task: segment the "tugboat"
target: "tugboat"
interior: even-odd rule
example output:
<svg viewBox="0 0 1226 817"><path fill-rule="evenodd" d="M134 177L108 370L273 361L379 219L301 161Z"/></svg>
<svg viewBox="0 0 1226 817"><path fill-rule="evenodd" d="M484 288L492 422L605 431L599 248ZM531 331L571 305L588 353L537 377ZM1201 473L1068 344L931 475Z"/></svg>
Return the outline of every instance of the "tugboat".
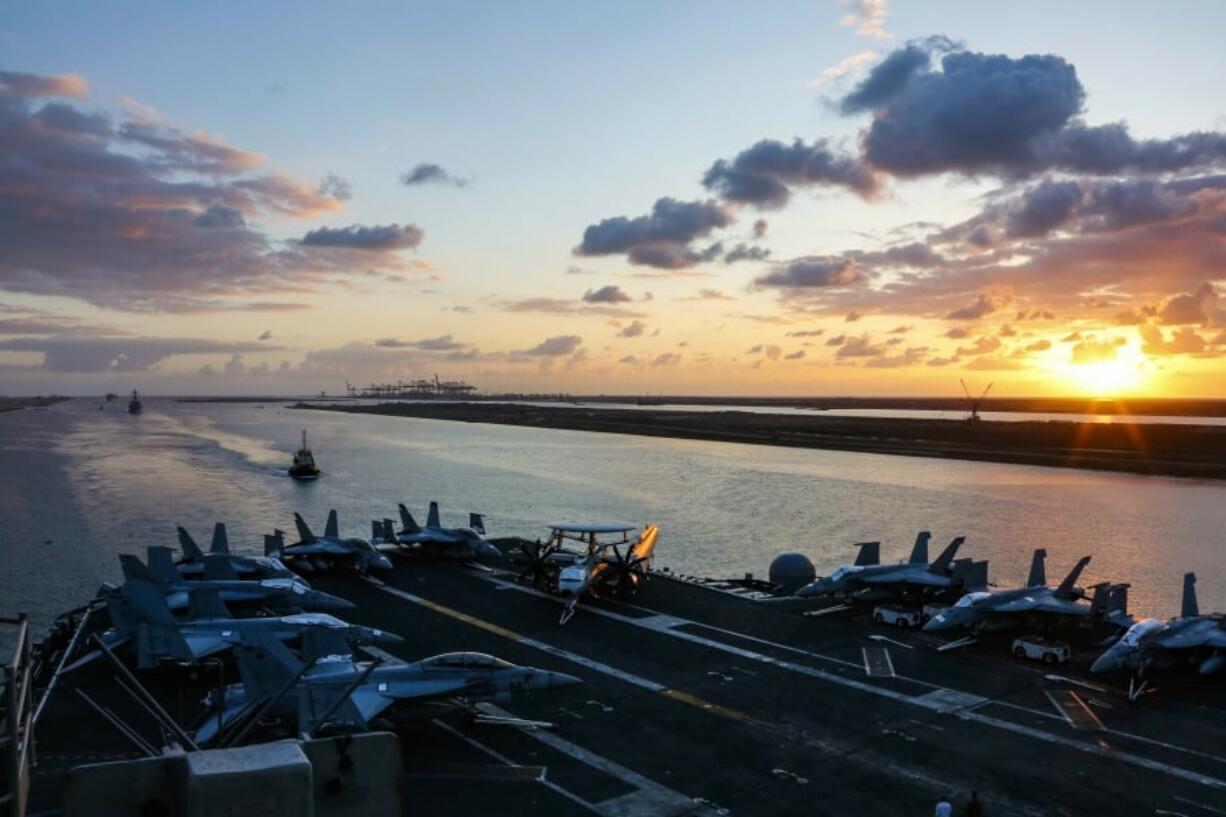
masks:
<svg viewBox="0 0 1226 817"><path fill-rule="evenodd" d="M138 391L134 389L132 392L128 407L129 414L140 414L142 410L142 405Z"/></svg>
<svg viewBox="0 0 1226 817"><path fill-rule="evenodd" d="M300 449L295 453L292 465L287 471L292 478L299 480L313 480L318 478L320 471L316 465L311 451L308 446L306 431L302 431L302 443Z"/></svg>

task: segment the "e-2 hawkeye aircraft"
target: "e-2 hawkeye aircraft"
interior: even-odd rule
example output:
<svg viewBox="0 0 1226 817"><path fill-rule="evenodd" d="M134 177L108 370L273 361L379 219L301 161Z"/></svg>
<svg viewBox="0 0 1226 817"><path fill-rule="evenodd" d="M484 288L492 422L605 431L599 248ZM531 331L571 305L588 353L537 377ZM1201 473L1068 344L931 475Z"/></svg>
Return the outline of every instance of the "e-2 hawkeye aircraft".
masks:
<svg viewBox="0 0 1226 817"><path fill-rule="evenodd" d="M531 577L535 587L543 580L550 591L562 597L566 602L558 624L565 624L573 617L579 600L585 595L614 594L623 599L632 596L648 573L659 533L658 526L649 523L633 543L627 535L637 526L622 522L586 523L564 521L550 523L551 535L546 543L522 544L521 548L528 560L528 566L520 575L521 579ZM586 548L582 553L564 548L567 541L581 542ZM621 538L601 540L602 534Z"/></svg>
<svg viewBox="0 0 1226 817"><path fill-rule="evenodd" d="M1091 673L1107 673L1127 668L1131 673L1129 697L1134 700L1147 688L1146 671L1152 667L1163 669L1182 663L1196 664L1201 675L1211 675L1226 666L1226 614L1200 614L1195 588L1196 574L1189 572L1184 577L1182 602L1180 615L1167 621L1144 619L1131 624L1121 638L1097 659L1091 667Z"/></svg>
<svg viewBox="0 0 1226 817"><path fill-rule="evenodd" d="M273 535L265 535L265 554L291 563L294 567L305 572L321 571L340 566L346 567L363 574L372 569L391 570L393 566L389 558L378 550L367 540L357 537L342 538L339 534L338 512L334 509L329 512L323 536L316 536L298 513L293 514L301 541L285 546L283 531L275 530Z"/></svg>
<svg viewBox="0 0 1226 817"><path fill-rule="evenodd" d="M532 667L514 665L496 657L478 653L448 653L405 664L380 665L381 661L360 663L351 655L323 655L307 651L306 664L283 644L265 634L256 634L234 652L242 683L225 687L220 697L212 694L206 702L219 707L220 714L207 718L194 736L198 744L207 745L217 738L218 732L247 717L273 716L296 720L298 734L311 735L327 724L365 730L370 720L397 703L461 699L471 702L508 700L513 694L561 689L583 683L574 676Z"/></svg>

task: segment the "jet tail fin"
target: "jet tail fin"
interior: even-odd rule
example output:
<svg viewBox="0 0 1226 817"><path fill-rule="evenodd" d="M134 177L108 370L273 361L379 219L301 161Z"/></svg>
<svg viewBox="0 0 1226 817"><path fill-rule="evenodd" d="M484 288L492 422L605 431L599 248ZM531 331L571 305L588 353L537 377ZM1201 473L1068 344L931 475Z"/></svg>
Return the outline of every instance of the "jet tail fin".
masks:
<svg viewBox="0 0 1226 817"><path fill-rule="evenodd" d="M148 569L163 582L172 583L179 581L179 575L174 563L173 553L169 548L162 546L151 546L147 548Z"/></svg>
<svg viewBox="0 0 1226 817"><path fill-rule="evenodd" d="M194 561L202 559L204 554L185 528L181 527L177 527L179 542L185 557L188 561Z"/></svg>
<svg viewBox="0 0 1226 817"><path fill-rule="evenodd" d="M1075 583L1086 566L1091 560L1091 556L1086 556L1081 558L1070 572L1061 583L1055 592L1056 597L1069 598L1074 597L1074 591Z"/></svg>
<svg viewBox="0 0 1226 817"><path fill-rule="evenodd" d="M284 644L267 632L256 631L243 634L243 644L235 649L234 653L240 676L249 700L262 699L275 693L300 671L302 664Z"/></svg>
<svg viewBox="0 0 1226 817"><path fill-rule="evenodd" d="M402 503L398 506L403 529L402 533L409 534L419 533L421 529L412 516L405 505Z"/></svg>
<svg viewBox="0 0 1226 817"><path fill-rule="evenodd" d="M1042 548L1038 548L1033 553L1029 575L1026 587L1036 587L1045 586L1047 582L1045 571L1045 559L1047 554L1046 550Z"/></svg>
<svg viewBox="0 0 1226 817"><path fill-rule="evenodd" d="M202 576L203 580L218 580L237 579L238 577L233 568L230 555L211 552L204 558L204 567Z"/></svg>
<svg viewBox="0 0 1226 817"><path fill-rule="evenodd" d="M192 619L218 618L225 619L232 618L232 614L221 599L220 595L217 590L195 589L189 586L187 591L189 606L189 613Z"/></svg>
<svg viewBox="0 0 1226 817"><path fill-rule="evenodd" d="M283 532L279 530L275 530L273 535L264 535L264 550L265 556L272 556L277 558L281 558L283 554L284 544L284 536Z"/></svg>
<svg viewBox="0 0 1226 817"><path fill-rule="evenodd" d="M378 543L384 541L384 525L382 520L371 520L371 539L372 543Z"/></svg>
<svg viewBox="0 0 1226 817"><path fill-rule="evenodd" d="M429 528L440 528L441 526L439 507L437 501L432 501L429 505L426 527Z"/></svg>
<svg viewBox="0 0 1226 817"><path fill-rule="evenodd" d="M1195 573L1189 571L1184 577L1181 611L1181 618L1194 617L1199 615L1199 610L1197 597L1195 589L1196 577Z"/></svg>
<svg viewBox="0 0 1226 817"><path fill-rule="evenodd" d="M127 581L136 580L148 581L160 587L164 587L166 583L149 569L138 557L130 554L120 554L119 558L124 577Z"/></svg>
<svg viewBox="0 0 1226 817"><path fill-rule="evenodd" d="M484 535L486 534L484 523L484 515L476 513L469 513L469 527L479 534Z"/></svg>
<svg viewBox="0 0 1226 817"><path fill-rule="evenodd" d="M164 591L159 585L146 581L137 579L125 582L119 593L129 610L140 620L157 625L173 625L177 622L166 602Z"/></svg>
<svg viewBox="0 0 1226 817"><path fill-rule="evenodd" d="M970 558L954 560L951 577L951 586L956 586L964 593L985 590L988 585L988 561L976 561Z"/></svg>
<svg viewBox="0 0 1226 817"><path fill-rule="evenodd" d="M294 515L295 523L301 542L308 544L314 543L317 539L300 514L296 513Z"/></svg>
<svg viewBox="0 0 1226 817"><path fill-rule="evenodd" d="M339 539L339 532L338 515L337 510L333 509L329 511L326 523L324 537L334 539Z"/></svg>
<svg viewBox="0 0 1226 817"><path fill-rule="evenodd" d="M965 541L965 537L960 536L953 539L937 558L929 567L929 572L938 573L947 573L958 550Z"/></svg>
<svg viewBox="0 0 1226 817"><path fill-rule="evenodd" d="M125 599L120 591L116 590L110 593L106 598L106 609L113 629L122 637L130 637L136 634L140 622L140 618Z"/></svg>
<svg viewBox="0 0 1226 817"><path fill-rule="evenodd" d="M387 543L395 543L395 528L393 520L386 518L382 520L383 530L383 540Z"/></svg>
<svg viewBox="0 0 1226 817"><path fill-rule="evenodd" d="M931 533L927 531L921 531L917 536L909 559L909 563L914 564L928 564L929 560L928 551L928 545L931 537Z"/></svg>
<svg viewBox="0 0 1226 817"><path fill-rule="evenodd" d="M229 554L229 549L228 538L225 524L218 521L215 525L210 549L210 553L219 554Z"/></svg>
<svg viewBox="0 0 1226 817"><path fill-rule="evenodd" d="M855 566L872 566L880 564L880 542L876 541L872 542L864 542L855 545L860 549L854 562Z"/></svg>

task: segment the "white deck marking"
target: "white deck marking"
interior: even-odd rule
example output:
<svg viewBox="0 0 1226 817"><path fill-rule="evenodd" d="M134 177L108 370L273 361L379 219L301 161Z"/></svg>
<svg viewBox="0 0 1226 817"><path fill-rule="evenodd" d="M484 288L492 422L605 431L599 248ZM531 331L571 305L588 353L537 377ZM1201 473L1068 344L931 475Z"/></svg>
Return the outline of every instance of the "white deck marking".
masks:
<svg viewBox="0 0 1226 817"><path fill-rule="evenodd" d="M1104 727L1100 720L1087 706L1077 693L1071 690L1043 690L1046 696L1073 729L1102 731Z"/></svg>
<svg viewBox="0 0 1226 817"><path fill-rule="evenodd" d="M459 730L438 719L431 720L435 725L473 747L504 764L510 767L518 768L520 765L488 746L464 734ZM547 788L595 813L601 813L593 804L542 776L538 781Z"/></svg>
<svg viewBox="0 0 1226 817"><path fill-rule="evenodd" d="M695 809L695 801L636 772L551 733L522 730L524 734L561 752L607 775L634 787L637 791L591 804L594 809L607 817L634 817L638 815L650 815L689 812ZM499 717L509 717L510 713L493 704L477 704L477 709Z"/></svg>
<svg viewBox="0 0 1226 817"><path fill-rule="evenodd" d="M1175 800L1215 814L1226 815L1226 811L1210 806L1178 796L1174 796Z"/></svg>
<svg viewBox="0 0 1226 817"><path fill-rule="evenodd" d="M865 672L868 677L895 677L895 672L888 648L867 646L862 648L862 654Z"/></svg>

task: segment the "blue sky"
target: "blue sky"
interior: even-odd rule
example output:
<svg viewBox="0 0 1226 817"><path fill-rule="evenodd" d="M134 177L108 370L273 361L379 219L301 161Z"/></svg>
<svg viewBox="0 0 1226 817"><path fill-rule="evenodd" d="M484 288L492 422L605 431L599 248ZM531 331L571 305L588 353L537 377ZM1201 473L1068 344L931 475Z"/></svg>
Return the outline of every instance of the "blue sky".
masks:
<svg viewBox="0 0 1226 817"><path fill-rule="evenodd" d="M696 202L712 195L699 183L707 167L764 139L823 139L852 154L868 118L838 114L835 103L885 57L913 40L944 34L969 52L1007 56L1056 55L1074 66L1086 96L1081 116L1091 126L1123 121L1138 140L1226 130L1221 35L1226 18L1223 4L880 2L888 37L866 36L839 22L850 10L833 1L801 3L364 3L352 9L329 3L21 5L0 20L0 70L48 76L75 74L88 80L89 95L71 104L121 117L133 99L188 133L200 130L267 159L267 167L312 184L335 173L353 189L343 206L305 220L250 212L246 220L270 240L296 242L310 228L413 223L426 235L404 258L428 263L435 279L399 289L318 292L311 313L261 316L125 310L7 284L0 303L101 322L135 336L240 340L267 324L285 347L261 358L258 350L164 357L149 377L181 390L253 390L336 376L296 371L306 354L384 338L455 336L495 358L455 362L457 371L506 382L524 380L582 391L598 384L629 391L678 381L698 391L728 391L730 381L757 391L881 390L865 372L820 365L811 349L803 371L761 365L742 379L736 367L761 363L739 347L786 345L782 324L770 333L684 300L701 287L734 297L739 311L793 322L832 317L850 300L795 311L795 301L750 284L782 260L876 250L902 239L892 229L918 221L947 225L975 216L993 191L1017 191L1022 182L993 172L939 173L895 179L871 201L825 186L796 193L787 207L758 214L739 208L724 243L751 241L755 216L768 218L771 262L698 267L696 276L633 277L649 271L619 255L578 258L571 254L587 227L610 217L644 215L661 196ZM629 316L608 316L609 326L588 316L512 316L501 305L529 297L571 297L613 283L642 305L634 310L658 335L628 351L614 345ZM221 382L196 376L208 362L217 368L238 353L248 363L289 361L297 379ZM582 336L585 358L509 369L506 357L550 336ZM934 307L884 303L873 308L883 332L905 320L940 338L944 324ZM1165 290L1120 288L1120 305L1153 306L1221 276L1187 273ZM398 176L421 162L436 163L469 183L405 187ZM387 364L356 365L369 377L400 375L431 362L405 356ZM843 59L874 51L841 80L814 82ZM616 362L632 356L638 364L671 353L683 360L666 372ZM1010 370L1023 390L1048 381L1041 368ZM1048 335L1103 328L1072 314ZM65 383L66 375L13 373L36 387ZM932 371L904 375L909 390L930 392ZM37 365L37 352L25 347L12 358L14 365ZM1202 380L1204 362L1186 359L1180 371ZM926 355L953 354L925 341ZM476 314L450 312L455 305L471 306ZM573 264L591 274L566 275Z"/></svg>

